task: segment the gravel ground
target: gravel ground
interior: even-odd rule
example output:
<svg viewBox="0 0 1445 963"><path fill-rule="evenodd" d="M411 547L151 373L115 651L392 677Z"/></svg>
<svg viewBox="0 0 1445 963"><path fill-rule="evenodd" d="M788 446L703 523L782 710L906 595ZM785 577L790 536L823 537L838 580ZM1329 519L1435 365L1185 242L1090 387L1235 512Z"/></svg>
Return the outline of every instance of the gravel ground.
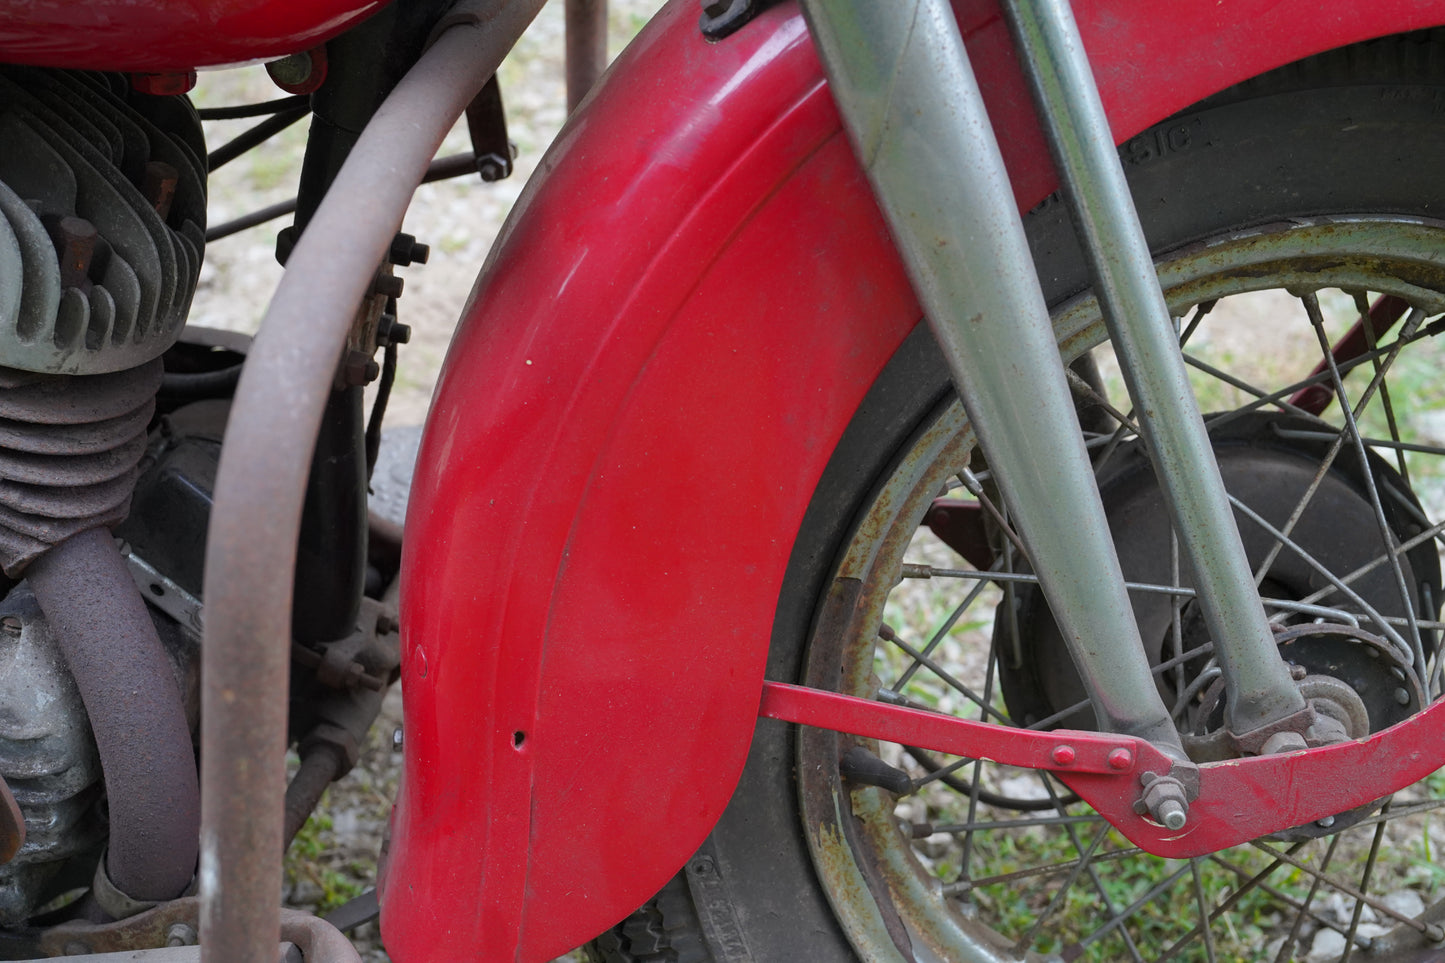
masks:
<svg viewBox="0 0 1445 963"><path fill-rule="evenodd" d="M405 269L406 291L400 305L402 320L413 327L413 341L402 349L400 369L388 411L387 463L378 467L378 478L391 477L391 488L382 494L385 512L399 518L406 502L396 480L405 478L447 344L476 273L514 201L565 118L562 5L549 2L500 71L510 136L517 146L516 171L510 179L490 186L471 178L425 185L418 191L403 228L432 246L429 264ZM393 689L356 769L332 787L287 857L287 905L324 912L371 886L377 853L399 773L401 754L393 748L393 734L401 724L401 693ZM290 220L280 220L210 245L191 320L193 324L254 332L282 272L274 258L275 232ZM293 196L307 129L304 121L215 173L211 180L210 218L212 225ZM203 73L195 97L203 107L266 100L280 95L260 67ZM619 51L660 5L660 0L612 0L609 19L612 53ZM388 960L372 923L352 934L368 963ZM208 124L208 138L213 148L248 127L254 120ZM439 152L442 157L468 148L465 125L458 125ZM561 959L581 961L580 952Z"/></svg>

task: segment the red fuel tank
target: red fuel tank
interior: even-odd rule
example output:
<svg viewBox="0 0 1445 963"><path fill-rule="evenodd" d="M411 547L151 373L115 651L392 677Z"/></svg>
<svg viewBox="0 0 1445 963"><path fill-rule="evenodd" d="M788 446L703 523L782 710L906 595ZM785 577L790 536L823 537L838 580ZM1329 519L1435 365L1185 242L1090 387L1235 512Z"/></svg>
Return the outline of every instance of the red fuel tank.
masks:
<svg viewBox="0 0 1445 963"><path fill-rule="evenodd" d="M275 58L317 46L385 5L385 0L150 0L141 4L131 0L0 0L0 62L45 66L137 72L162 72Z"/></svg>

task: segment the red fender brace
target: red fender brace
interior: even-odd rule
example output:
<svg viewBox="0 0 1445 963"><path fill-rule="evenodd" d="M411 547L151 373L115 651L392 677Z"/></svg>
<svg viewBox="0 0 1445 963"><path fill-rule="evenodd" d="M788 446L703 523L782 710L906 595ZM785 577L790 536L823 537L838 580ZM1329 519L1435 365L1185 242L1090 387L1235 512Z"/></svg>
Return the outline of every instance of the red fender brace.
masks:
<svg viewBox="0 0 1445 963"><path fill-rule="evenodd" d="M445 367L422 446L407 525L402 608L407 757L381 889L386 946L397 961L549 960L619 920L659 888L698 846L726 804L743 765L758 712L767 642L791 543L828 456L868 386L920 317L878 213L844 139L798 10L785 3L718 44L701 38L696 0L673 0L623 56L563 132L519 203L474 291ZM1364 5L1303 0L1180 0L1167 4L1080 0L1076 10L1118 141L1228 85L1324 49L1432 23L1442 16L1405 0ZM989 0L957 0L958 16L1023 209L1051 191L1055 179L999 13Z"/></svg>

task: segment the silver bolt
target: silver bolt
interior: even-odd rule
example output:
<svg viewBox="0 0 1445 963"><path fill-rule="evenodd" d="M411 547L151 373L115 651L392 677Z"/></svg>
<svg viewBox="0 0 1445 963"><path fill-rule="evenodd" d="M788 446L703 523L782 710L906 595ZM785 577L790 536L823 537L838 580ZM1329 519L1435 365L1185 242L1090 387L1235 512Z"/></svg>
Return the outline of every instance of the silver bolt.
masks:
<svg viewBox="0 0 1445 963"><path fill-rule="evenodd" d="M1171 831L1177 831L1183 828L1187 821L1188 801L1184 788L1180 781L1172 776L1158 776L1152 773L1146 773L1142 779L1145 790L1143 797L1143 802L1150 816L1157 822Z"/></svg>
<svg viewBox="0 0 1445 963"><path fill-rule="evenodd" d="M1410 702L1410 696L1406 689L1402 688L1397 688L1394 692L1394 697L1397 703L1402 706L1407 706Z"/></svg>
<svg viewBox="0 0 1445 963"><path fill-rule="evenodd" d="M403 747L403 728L398 726L394 730L392 734L392 749L397 752L401 751Z"/></svg>
<svg viewBox="0 0 1445 963"><path fill-rule="evenodd" d="M1154 814L1158 821L1168 829L1174 831L1182 829L1187 821L1187 813L1182 803L1175 799L1165 799Z"/></svg>
<svg viewBox="0 0 1445 963"><path fill-rule="evenodd" d="M187 946L195 945L198 941L196 930L188 924L183 922L178 922L169 927L166 934L166 945L170 947Z"/></svg>
<svg viewBox="0 0 1445 963"><path fill-rule="evenodd" d="M1329 829L1334 825L1336 820L1334 816L1328 816L1321 819L1317 820L1316 825L1324 829Z"/></svg>

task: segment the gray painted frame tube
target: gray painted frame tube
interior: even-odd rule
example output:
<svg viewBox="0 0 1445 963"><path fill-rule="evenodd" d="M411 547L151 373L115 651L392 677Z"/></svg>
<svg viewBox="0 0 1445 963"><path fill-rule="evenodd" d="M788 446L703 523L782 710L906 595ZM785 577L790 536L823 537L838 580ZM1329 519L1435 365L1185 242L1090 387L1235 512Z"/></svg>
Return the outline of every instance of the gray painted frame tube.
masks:
<svg viewBox="0 0 1445 963"><path fill-rule="evenodd" d="M1072 402L1052 327L1002 159L947 0L804 0L803 8L849 136L881 206L984 451L988 458L1103 725L1113 731L1140 736L1183 760L1178 737L1149 670Z"/></svg>
<svg viewBox="0 0 1445 963"><path fill-rule="evenodd" d="M1173 517L1174 526L1193 569L1199 601L1228 692L1226 726L1234 733L1246 733L1306 707L1274 642L1190 381L1075 20L1066 0L1005 0L1004 5L1086 256L1104 316L1152 462Z"/></svg>

